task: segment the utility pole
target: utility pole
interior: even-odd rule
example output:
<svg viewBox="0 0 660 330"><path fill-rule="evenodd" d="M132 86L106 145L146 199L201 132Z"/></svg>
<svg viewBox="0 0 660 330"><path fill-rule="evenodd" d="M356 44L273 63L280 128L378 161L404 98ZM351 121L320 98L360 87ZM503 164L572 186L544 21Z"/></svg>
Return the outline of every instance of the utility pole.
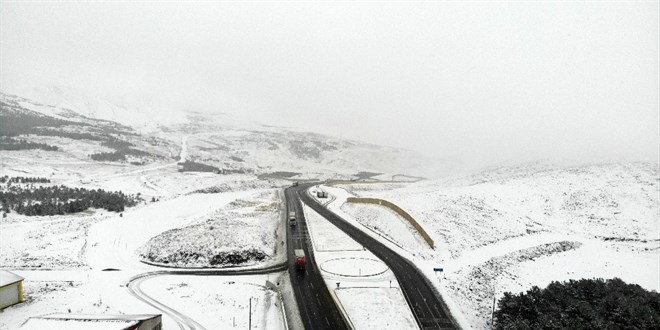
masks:
<svg viewBox="0 0 660 330"><path fill-rule="evenodd" d="M494 313L495 309L496 297L494 296L493 300L493 304L491 318L491 329L494 329Z"/></svg>
<svg viewBox="0 0 660 330"><path fill-rule="evenodd" d="M248 330L251 330L251 297L249 300L249 323Z"/></svg>

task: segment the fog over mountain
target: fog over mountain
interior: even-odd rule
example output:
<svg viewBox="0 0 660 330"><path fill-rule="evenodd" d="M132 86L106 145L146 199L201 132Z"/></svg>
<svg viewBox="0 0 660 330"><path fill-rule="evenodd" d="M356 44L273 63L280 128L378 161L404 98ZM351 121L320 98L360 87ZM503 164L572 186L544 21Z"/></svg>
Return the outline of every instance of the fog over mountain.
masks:
<svg viewBox="0 0 660 330"><path fill-rule="evenodd" d="M574 329L660 329L660 2L656 1L125 1L0 1L0 329L112 329L427 330Z"/></svg>
<svg viewBox="0 0 660 330"><path fill-rule="evenodd" d="M120 105L124 118L147 116L166 122L181 117L181 111L222 112L259 122L419 151L433 157L456 160L469 167L537 160L587 162L659 159L659 19L657 2L510 3L230 3L27 3L1 2L0 7L0 90L43 102L88 108L89 114L101 113L104 104ZM98 104L66 104L53 97L53 85L66 95L81 94Z"/></svg>

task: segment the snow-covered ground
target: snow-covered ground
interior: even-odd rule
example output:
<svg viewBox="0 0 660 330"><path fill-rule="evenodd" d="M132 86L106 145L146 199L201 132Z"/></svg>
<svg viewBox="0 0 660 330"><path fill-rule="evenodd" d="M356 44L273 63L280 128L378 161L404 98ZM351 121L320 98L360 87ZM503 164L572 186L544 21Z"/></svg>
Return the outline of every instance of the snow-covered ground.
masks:
<svg viewBox="0 0 660 330"><path fill-rule="evenodd" d="M153 237L168 230L185 226L194 222L204 215L211 213L237 198L251 194L247 192L216 194L195 194L149 204L137 208L123 213L123 217L116 216L106 221L101 222L91 227L89 231L87 259L90 266L94 269L114 268L125 269L149 269L150 267L140 262L135 251L146 243Z"/></svg>
<svg viewBox="0 0 660 330"><path fill-rule="evenodd" d="M243 122L239 125L224 115L187 114L175 121L178 126L166 128L151 124L150 116L129 117L123 115L128 109L101 102L87 104L78 98L56 97L54 108L9 96L21 105L45 115L97 125L93 119L73 115L66 107L86 115L146 123L150 136L126 134L123 138L157 157L142 167L125 163L91 161L89 153L111 151L97 141L30 135L19 138L58 146L59 151L28 150L0 151L3 175L47 177L53 184L140 194L146 202L127 210L121 215L101 210L51 217L28 217L11 213L0 221L0 265L25 277L26 302L6 309L0 318L0 329L15 329L29 317L52 312L95 313L159 313L153 308L130 296L124 286L130 277L157 267L140 262L136 251L155 237L178 237L184 245L213 227L214 235L203 243L244 248L248 240L276 256L277 237L269 202L258 196L284 182L278 179L260 180L256 174L295 172L291 179L345 179L363 170L382 173L375 178L408 181L418 180L398 173L402 167L422 171L425 167L414 152L348 141L310 133ZM329 208L415 262L445 294L448 304L476 329L488 328L491 300L506 291L521 292L535 285L544 286L553 280L615 276L653 290L660 291L660 179L658 164L634 163L570 167L558 167L536 163L494 169L474 174L413 183L359 184L323 188L330 191ZM416 328L407 305L402 305L393 275L375 257L306 208L319 264L331 289L340 281L340 290L331 290L357 326L378 320L381 328ZM233 304L229 309L201 287L210 287L225 292L225 287L211 285L211 278L186 277L186 286L174 287L181 283L174 276L145 280L145 286L153 286L148 293L168 299L187 299L189 306L202 302L222 313L246 312ZM380 206L343 203L351 195L382 198L395 203L415 217L437 243L434 251L395 214ZM248 174L179 173L174 156L231 169L249 169ZM264 320L276 320L267 307L268 293L247 290L260 299ZM209 320L207 314L198 316L206 323L224 328L227 320ZM431 268L440 266L446 269L437 282ZM377 301L372 304L357 304L357 298ZM164 317L166 328L174 326L171 319ZM196 292L185 298L186 287ZM355 260L363 267L347 267ZM111 267L121 271L100 271ZM247 235L236 238L237 231Z"/></svg>
<svg viewBox="0 0 660 330"><path fill-rule="evenodd" d="M252 319L253 329L285 329L280 299L277 293L264 287L266 280L276 281L276 275L224 276L172 276L164 275L145 280L141 288L145 293L165 304L187 315L208 329L232 329L235 320L236 327L247 328L249 312L248 307L252 298ZM25 302L5 309L0 318L0 329L19 329L28 317L56 313L107 314L162 314L157 309L132 297L124 286L127 275L123 272L73 271L15 271L24 278ZM174 329L178 326L169 317L163 316L164 329Z"/></svg>
<svg viewBox="0 0 660 330"><path fill-rule="evenodd" d="M285 184L284 177L291 173L290 181L317 178L347 179L353 177L360 171L371 171L391 175L426 162L417 152L339 139L290 128L267 126L222 114L185 113L169 122L158 121L147 107L129 108L101 100L89 100L73 91L58 88L37 92L40 102L4 94L0 98L12 106L2 110L15 116L29 118L46 116L81 123L47 128L56 131L88 135L59 134L67 137L22 134L17 137L32 142L58 146L58 151L30 150L0 151L3 175L14 176L47 177L55 185L139 194L144 201L120 214L103 210L90 210L81 213L46 217L26 217L13 212L0 220L0 266L25 276L24 288L29 301L6 309L0 318L0 329L15 329L29 317L55 312L74 313L161 313L128 294L126 284L134 275L162 268L141 262L139 251L164 257L179 253L216 255L220 252L245 251L265 256L242 263L242 267L261 267L282 262L285 255L282 250L283 234L273 190ZM369 278L370 286L384 288L391 274L382 263L364 252L361 246L351 242L355 254L330 253L323 267L347 284L360 278ZM186 288L195 291L184 307L199 311L223 312L219 297L203 296L205 283L195 286L193 282L201 277L185 277L186 286L169 290L185 300ZM113 151L122 143L152 154L134 162L98 162L91 159L90 154ZM189 160L229 170L230 174L179 172L179 161ZM335 261L338 257L361 261L356 275ZM145 286L155 286L150 294L159 295L158 287L170 285L161 277L144 280ZM264 306L264 297L254 311L263 314L269 327L275 321ZM319 244L340 246L346 242L317 234ZM176 264L203 268L209 261L198 259ZM227 328L228 322L215 320L210 322L210 328ZM99 119L113 120L136 125L132 128ZM165 328L175 326L171 318L164 316ZM245 312L234 305L227 313ZM395 301L393 309L408 308ZM384 299L397 292L385 290ZM360 294L371 297L376 290ZM116 138L115 144L109 142L109 137ZM195 309L200 302L208 305Z"/></svg>
<svg viewBox="0 0 660 330"><path fill-rule="evenodd" d="M77 269L64 271L30 271L12 270L25 278L23 283L25 302L6 308L0 318L0 329L7 330L18 329L29 317L55 313L106 314L160 314L160 312L132 297L123 286L127 274L123 272L103 272Z"/></svg>
<svg viewBox="0 0 660 330"><path fill-rule="evenodd" d="M433 257L432 251L430 251L428 243L419 235L411 224L406 221L393 211L388 208L377 205L367 204L344 203L341 208L345 213L356 219L363 225L409 252L424 259L429 259Z"/></svg>
<svg viewBox="0 0 660 330"><path fill-rule="evenodd" d="M350 217L389 238L410 252L408 256L427 271L433 265L443 266L445 272L439 277L439 288L475 329L488 329L493 298L500 298L504 291L522 292L534 285L544 287L552 281L596 277L610 278L617 277L650 290L660 291L660 177L657 164L630 163L598 165L568 168L531 164L492 170L472 175L408 184L358 184L342 186L354 195L386 199L405 209L427 230L436 243L436 250L416 251L408 232L399 235L402 224L385 210L375 212L381 216L375 219L373 211L380 206L354 204L341 206L349 194L337 188L323 188L339 197L329 207L339 214Z"/></svg>
<svg viewBox="0 0 660 330"><path fill-rule="evenodd" d="M0 268L25 269L65 269L86 267L85 253L87 240L87 231L92 224L100 221L100 217L92 215L85 216L22 217L23 221L10 223L0 223L0 232L2 236L0 240ZM24 219L26 218L38 218L36 219Z"/></svg>
<svg viewBox="0 0 660 330"><path fill-rule="evenodd" d="M281 300L276 292L267 288L264 283L268 280L268 275L252 275L248 276L215 277L207 276L162 276L146 280L142 286L142 290L154 298L192 318L207 329L247 329L251 318L251 329L286 329Z"/></svg>
<svg viewBox="0 0 660 330"><path fill-rule="evenodd" d="M325 282L333 297L354 329L358 330L371 329L419 329L413 315L402 293L399 288L399 284L391 270L378 258L310 208L304 204L303 209L309 230L314 252L315 261L320 269Z"/></svg>
<svg viewBox="0 0 660 330"><path fill-rule="evenodd" d="M410 312L406 313L400 312L407 304L403 295L398 287L345 287L334 290L338 300L342 302L342 306L346 311L348 315L361 315L358 317L351 317L351 321L355 329L416 329L417 327L413 316Z"/></svg>
<svg viewBox="0 0 660 330"><path fill-rule="evenodd" d="M123 314L163 313L129 295L126 284L130 278L140 273L159 268L140 262L136 250L152 238L166 231L201 223L219 212L241 215L236 218L224 217L227 226L218 226L218 230L225 230L217 236L231 237L238 231L243 232L261 246L269 247L268 254L275 255L276 205L271 182L259 180L250 175L220 175L209 173L180 173L173 162L156 163L145 166L97 163L73 155L38 150L15 152L1 151L3 160L3 175L16 176L46 177L52 180L50 184L93 189L119 190L132 194L140 193L146 201L135 207L127 208L122 214L94 209L82 213L47 217L31 217L19 215L13 212L0 220L0 267L13 271L25 278L24 287L26 302L5 309L0 318L0 329L17 329L30 317L52 313ZM225 288L208 286L212 282L239 282L244 276L211 277L189 276L184 279L191 289L187 303L188 309L212 309L228 315L241 310L242 306L224 305L214 298L233 295ZM255 278L254 283L236 286L237 292L255 294L254 325L268 324L268 328L281 329L280 315L271 298L272 292L253 290L254 285L262 286L267 276ZM144 281L145 293L172 298L171 291L157 285L160 278L151 278ZM211 313L192 317L213 329L219 320ZM163 320L166 330L178 327L172 319L164 315ZM218 245L229 247L238 241L221 241ZM256 221L251 230L242 227L250 220ZM101 271L105 269L118 269L118 271ZM218 188L210 192L208 188Z"/></svg>
<svg viewBox="0 0 660 330"><path fill-rule="evenodd" d="M258 190L233 201L223 207L194 220L183 228L179 226L154 236L138 250L143 261L171 267L222 267L284 262L285 258L284 247L278 243L284 238L283 224L279 216L279 204L276 190Z"/></svg>

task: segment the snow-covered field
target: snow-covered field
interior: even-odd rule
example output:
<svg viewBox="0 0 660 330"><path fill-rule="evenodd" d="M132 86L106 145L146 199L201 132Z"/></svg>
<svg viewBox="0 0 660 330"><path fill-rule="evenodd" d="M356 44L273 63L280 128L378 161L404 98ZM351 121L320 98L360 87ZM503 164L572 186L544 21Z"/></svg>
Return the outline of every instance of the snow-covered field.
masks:
<svg viewBox="0 0 660 330"><path fill-rule="evenodd" d="M222 208L196 219L189 225L172 229L152 237L148 242L139 249L139 254L143 261L170 267L212 267L243 266L263 263L284 262L284 247L278 243L283 240L284 233L281 229L282 225L279 216L279 204L276 190L263 190L254 192L242 199L236 199Z"/></svg>
<svg viewBox="0 0 660 330"><path fill-rule="evenodd" d="M94 209L82 213L48 217L29 217L11 213L0 221L0 266L24 277L25 302L5 309L0 318L0 329L17 329L30 317L52 313L125 314L163 313L130 295L126 287L128 280L137 274L158 268L141 262L136 250L165 231L197 225L207 226L207 220L212 219L217 223L215 242L208 242L215 248L244 249L247 244L258 245L268 257L259 263L252 263L253 267L281 261L282 254L277 249L278 205L272 182L258 180L252 175L220 175L209 173L180 173L172 161L143 166L97 163L69 153L38 151L2 152L4 175L15 176L46 177L52 180L50 184L93 189L120 190L132 194L141 193L146 202L125 210L122 214ZM243 305L225 303L234 297L253 297L255 327L281 329L282 317L271 292L261 290L267 276L254 278L255 283L238 285L234 295L224 287L212 287L213 282L237 282L244 277L209 277L191 276L177 282L176 277L171 276L173 283L188 283L190 291L184 299L188 309L219 312L226 316L245 311ZM186 288L167 290L159 285L159 278L144 280L145 292L179 301ZM192 317L212 328L227 328L227 318L219 318L213 313L200 313ZM172 319L163 315L165 329L177 328ZM236 317L237 326L244 321ZM114 268L118 271L101 271Z"/></svg>
<svg viewBox="0 0 660 330"><path fill-rule="evenodd" d="M401 313L402 306L408 306L403 295L398 287L348 287L335 290L336 295L349 316L351 316L351 321L355 329L416 329L416 323L413 316L410 312L406 313Z"/></svg>
<svg viewBox="0 0 660 330"><path fill-rule="evenodd" d="M162 276L146 280L142 286L142 290L154 298L194 319L207 329L247 329L251 317L251 329L286 329L281 300L276 292L265 287L265 283L268 278L266 275L252 276L213 277L205 276Z"/></svg>
<svg viewBox="0 0 660 330"><path fill-rule="evenodd" d="M25 302L6 308L0 317L0 329L7 330L18 329L29 317L55 313L106 314L131 314L152 313L161 314L156 309L143 303L132 297L122 285L125 281L126 274L122 272L104 272L84 270L50 271L28 271L12 270L25 278L23 285L25 297Z"/></svg>
<svg viewBox="0 0 660 330"><path fill-rule="evenodd" d="M54 216L52 217L20 217L25 221L9 223L0 223L0 232L2 236L0 240L0 268L21 269L65 269L87 267L84 255L87 241L87 232L90 226L100 220L95 216Z"/></svg>
<svg viewBox="0 0 660 330"><path fill-rule="evenodd" d="M377 206L356 204L343 206L339 211L349 214L361 223L379 231L413 253L417 263L423 267L440 264L446 270L440 278L440 289L447 294L474 328L488 329L493 298L500 298L504 291L522 292L534 285L544 287L552 281L596 277L618 277L629 283L636 283L650 290L660 291L660 177L657 164L628 163L597 165L567 168L533 164L497 169L471 175L411 184L359 184L341 186L358 196L382 198L397 204L413 216L429 233L436 243L437 248L423 253L415 249L409 233L398 235L402 224L385 210L377 211L381 215L376 222L373 211Z"/></svg>

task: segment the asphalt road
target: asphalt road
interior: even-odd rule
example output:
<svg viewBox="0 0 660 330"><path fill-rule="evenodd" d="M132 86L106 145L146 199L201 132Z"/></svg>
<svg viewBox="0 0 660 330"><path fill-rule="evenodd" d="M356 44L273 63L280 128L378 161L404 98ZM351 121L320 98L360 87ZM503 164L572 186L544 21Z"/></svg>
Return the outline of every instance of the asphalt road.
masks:
<svg viewBox="0 0 660 330"><path fill-rule="evenodd" d="M287 266L286 264L273 265L274 266L257 269L238 270L216 269L184 270L166 270L149 272L138 275L130 279L127 285L128 292L138 299L159 310L173 319L181 330L191 329L192 330L206 330L203 326L191 318L180 312L156 300L142 291L140 285L147 279L159 276L172 275L222 276L234 275L242 275L265 274L276 272L284 270Z"/></svg>
<svg viewBox="0 0 660 330"><path fill-rule="evenodd" d="M302 190L298 195L303 202L365 247L384 262L394 273L417 322L421 329L459 329L451 317L445 303L429 281L416 266L361 230L355 227L321 205Z"/></svg>
<svg viewBox="0 0 660 330"><path fill-rule="evenodd" d="M286 188L285 193L287 206L286 210L287 220L287 251L289 263L289 271L293 289L303 323L306 330L338 330L349 329L338 308L334 302L315 262L309 234L302 209L299 194L304 194L305 186ZM304 271L297 270L295 266L294 249L304 249L306 257L306 266ZM288 226L288 215L290 211L296 212L296 226Z"/></svg>

